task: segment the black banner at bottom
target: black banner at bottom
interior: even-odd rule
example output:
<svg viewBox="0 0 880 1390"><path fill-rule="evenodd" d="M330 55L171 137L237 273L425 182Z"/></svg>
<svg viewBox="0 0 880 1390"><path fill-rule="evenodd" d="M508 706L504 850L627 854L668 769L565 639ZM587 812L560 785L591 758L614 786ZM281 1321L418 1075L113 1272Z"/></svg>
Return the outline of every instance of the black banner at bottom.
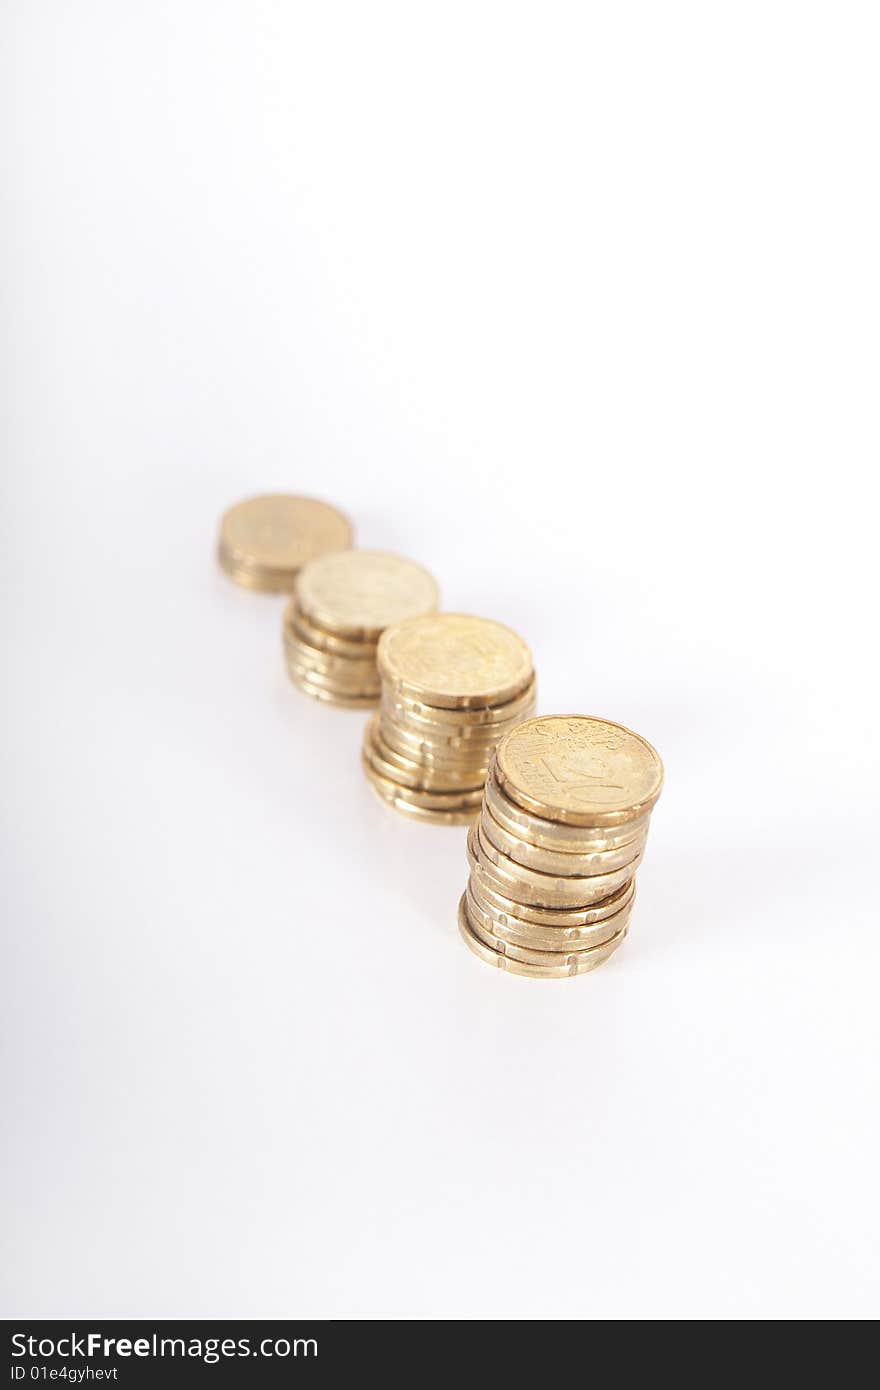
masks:
<svg viewBox="0 0 880 1390"><path fill-rule="evenodd" d="M68 1321L5 1321L6 1366L0 1374L8 1386L55 1386L60 1390L78 1386L135 1387L169 1384L226 1386L291 1383L293 1377L303 1377L303 1384L316 1383L321 1372L342 1370L351 1363L356 1343L347 1330L371 1325L324 1321L170 1321L81 1319Z"/></svg>
<svg viewBox="0 0 880 1390"><path fill-rule="evenodd" d="M447 1323L387 1320L367 1321L166 1321L81 1319L65 1321L5 1320L6 1367L0 1370L0 1385L73 1387L211 1386L312 1385L340 1383L340 1375L359 1378L380 1375L387 1384L396 1372L409 1383L424 1369L459 1375L491 1364L493 1375L506 1370L546 1374L551 1367L546 1338L530 1338L523 1326L476 1321ZM552 1342L564 1360L584 1334L577 1323L570 1323L570 1334Z"/></svg>

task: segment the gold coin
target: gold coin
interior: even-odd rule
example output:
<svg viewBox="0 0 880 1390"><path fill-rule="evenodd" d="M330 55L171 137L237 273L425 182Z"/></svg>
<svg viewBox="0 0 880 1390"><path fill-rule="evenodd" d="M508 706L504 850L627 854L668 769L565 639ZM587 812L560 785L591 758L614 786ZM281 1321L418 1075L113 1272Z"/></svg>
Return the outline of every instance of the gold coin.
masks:
<svg viewBox="0 0 880 1390"><path fill-rule="evenodd" d="M631 843L647 833L650 817L650 813L616 827L576 827L538 817L516 805L501 789L492 770L486 784L486 803L495 820L509 833L541 848L576 853L591 853L615 849Z"/></svg>
<svg viewBox="0 0 880 1390"><path fill-rule="evenodd" d="M288 670L301 675L317 687L336 691L344 694L369 696L375 703L378 699L379 692L374 676L365 677L356 672L349 677L346 673L330 674L314 666L302 655L287 653Z"/></svg>
<svg viewBox="0 0 880 1390"><path fill-rule="evenodd" d="M598 967L612 955L626 935L625 930L612 941L588 951L579 952L564 958L564 964L556 964L551 960L546 964L527 963L500 952L487 945L474 931L468 918L464 894L460 900L458 915L460 934L472 952L485 962L508 972L532 978L563 978L586 973Z"/></svg>
<svg viewBox="0 0 880 1390"><path fill-rule="evenodd" d="M379 551L349 550L323 556L304 566L297 579L296 594L299 608L309 622L341 637L375 641L386 628L407 619L435 612L439 599L438 587L432 576L418 564L403 557Z"/></svg>
<svg viewBox="0 0 880 1390"><path fill-rule="evenodd" d="M365 773L373 789L385 803L412 819L428 823L452 825L463 825L471 823L478 812L479 804L473 805L464 802L460 808L419 805L405 798L403 794L404 790L390 783L375 773L365 757L362 761Z"/></svg>
<svg viewBox="0 0 880 1390"><path fill-rule="evenodd" d="M248 499L232 507L221 519L218 555L220 564L231 577L244 586L264 591L285 592L293 589L298 571L307 562L326 552L344 549L351 545L352 529L349 520L333 506L315 499L289 495L266 495Z"/></svg>
<svg viewBox="0 0 880 1390"><path fill-rule="evenodd" d="M325 651L330 655L347 657L358 660L369 659L375 664L376 652L376 643L362 641L351 641L338 637L311 624L300 611L295 596L287 606L284 616L284 633L286 638L302 641L317 649Z"/></svg>
<svg viewBox="0 0 880 1390"><path fill-rule="evenodd" d="M330 682L366 693L374 693L378 699L379 687L377 674L373 665L343 661L343 665L337 667L324 660L311 649L300 646L292 646L286 649L288 661L303 668L307 674L313 674L319 677L319 683Z"/></svg>
<svg viewBox="0 0 880 1390"><path fill-rule="evenodd" d="M383 740L398 753L415 761L439 768L480 767L484 779L487 772L492 750L477 746L472 749L451 746L447 743L434 745L423 739L416 739L385 718L380 706L380 727Z"/></svg>
<svg viewBox="0 0 880 1390"><path fill-rule="evenodd" d="M364 753L374 770L388 779L416 791L477 791L482 792L482 779L467 771L450 770L444 773L402 757L383 744L378 725L378 718L375 714L368 722L364 735Z"/></svg>
<svg viewBox="0 0 880 1390"><path fill-rule="evenodd" d="M289 667L290 676L294 684L303 692L318 700L338 707L362 710L368 710L375 707L378 698L374 695L345 694L333 689L314 685L307 676L303 675L293 667Z"/></svg>
<svg viewBox="0 0 880 1390"><path fill-rule="evenodd" d="M387 705L383 702L381 706L383 722L386 726L395 730L400 738L414 751L422 749L441 758L452 760L466 759L479 760L488 765L494 751L495 743L493 739L462 738L430 733L424 729L419 729L392 718L387 711Z"/></svg>
<svg viewBox="0 0 880 1390"><path fill-rule="evenodd" d="M435 791L411 789L379 772L374 765L371 752L366 746L362 750L362 760L365 770L374 786L391 797L402 800L411 805L427 810L462 811L472 809L478 812L481 799L480 789L473 790Z"/></svg>
<svg viewBox="0 0 880 1390"><path fill-rule="evenodd" d="M435 723L403 712L388 699L387 686L383 684L383 709L385 717L403 732L414 739L424 741L430 745L474 751L479 747L492 752L500 738L516 726L517 720L500 724L460 725ZM523 710L523 718L534 711L534 703L530 702Z"/></svg>
<svg viewBox="0 0 880 1390"><path fill-rule="evenodd" d="M645 849L646 834L619 848L583 853L551 850L531 845L520 837L510 833L497 822L484 798L480 824L484 838L499 851L518 864L544 873L565 876L587 876L606 873L627 865Z"/></svg>
<svg viewBox="0 0 880 1390"><path fill-rule="evenodd" d="M611 873L576 878L555 876L528 869L508 859L487 842L475 823L468 837L468 848L479 864L484 876L498 887L500 892L514 901L545 908L559 907L573 909L590 905L602 901L631 878L641 859L640 854L630 864Z"/></svg>
<svg viewBox="0 0 880 1390"><path fill-rule="evenodd" d="M356 659L336 655L314 647L298 638L285 634L285 650L292 659L308 665L318 672L331 677L338 674L343 678L358 678L370 682L378 691L379 687L379 678L374 661L368 659Z"/></svg>
<svg viewBox="0 0 880 1390"><path fill-rule="evenodd" d="M404 722L412 721L415 727L425 726L430 730L435 728L446 729L457 736L500 737L500 731L506 732L529 715L536 701L537 685L534 676L522 692L514 699L506 702L473 709L450 709L430 705L423 701L407 699L391 687L386 687L385 698L390 712Z"/></svg>
<svg viewBox="0 0 880 1390"><path fill-rule="evenodd" d="M518 918L512 919L506 914L499 913L479 895L471 875L466 892L468 915L475 925L484 928L494 936L515 946L552 952L577 950L603 944L614 937L629 923L633 906L632 895L622 910L589 926L575 927L540 927Z"/></svg>
<svg viewBox="0 0 880 1390"><path fill-rule="evenodd" d="M596 940L589 944L578 944L559 945L551 949L542 949L535 940L527 943L511 940L509 936L496 933L474 907L473 899L465 893L465 909L470 929L486 945L500 954L527 964L559 966L570 964L572 958L590 955L598 949L613 944L618 945L629 927L627 922L622 923L617 931L605 935L603 939Z"/></svg>
<svg viewBox="0 0 880 1390"><path fill-rule="evenodd" d="M442 613L408 620L386 630L379 641L377 657L383 680L400 696L433 706L455 709L485 707L512 700L526 688L534 676L530 650L517 634L498 622L460 614Z"/></svg>
<svg viewBox="0 0 880 1390"><path fill-rule="evenodd" d="M635 893L635 878L631 880L606 898L591 906L569 910L557 908L542 908L516 902L500 892L486 877L468 848L468 859L470 867L470 889L479 902L496 913L503 925L506 920L513 930L518 930L521 923L557 932L567 929L589 927L623 910L631 903Z"/></svg>
<svg viewBox="0 0 880 1390"><path fill-rule="evenodd" d="M373 789L380 800L388 807L412 820L426 824L438 824L457 827L471 824L475 814L475 810L453 811L431 810L414 806L388 795L372 783Z"/></svg>
<svg viewBox="0 0 880 1390"><path fill-rule="evenodd" d="M661 792L664 768L655 750L639 736L620 725L592 717L576 716L544 716L518 725L498 746L494 772L503 791L523 808L545 818L582 826L613 826L625 823L652 809Z"/></svg>

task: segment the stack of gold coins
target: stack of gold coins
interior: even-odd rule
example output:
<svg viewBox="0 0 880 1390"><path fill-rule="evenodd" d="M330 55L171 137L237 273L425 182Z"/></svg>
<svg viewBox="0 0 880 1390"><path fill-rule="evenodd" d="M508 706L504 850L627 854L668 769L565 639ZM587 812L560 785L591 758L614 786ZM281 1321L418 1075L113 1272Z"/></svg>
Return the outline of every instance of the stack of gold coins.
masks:
<svg viewBox="0 0 880 1390"><path fill-rule="evenodd" d="M288 495L264 495L245 500L228 510L221 520L218 554L220 565L236 582L248 588L270 592L292 592L300 567L319 555L348 548L352 541L352 528L347 518L329 504L312 498Z"/></svg>
<svg viewBox="0 0 880 1390"><path fill-rule="evenodd" d="M384 632L378 646L378 667L381 678L381 707L367 725L362 752L365 774L381 798L407 816L436 823L459 824L473 820L479 809L489 763L497 741L534 710L537 689L530 650L518 635L498 622L465 615L443 613L404 622Z"/></svg>
<svg viewBox="0 0 880 1390"><path fill-rule="evenodd" d="M326 555L309 563L299 573L294 596L285 613L283 631L288 671L299 688L318 699L353 708L374 706L378 701L380 685L376 662L377 644L384 630L402 620L434 612L439 600L436 582L424 568L403 557L376 551L350 550Z"/></svg>
<svg viewBox="0 0 880 1390"><path fill-rule="evenodd" d="M635 893L635 872L643 856L651 811L662 789L663 767L655 750L640 737L618 724L577 715L534 718L519 725L498 744L477 823L468 835L469 883L459 905L459 927L466 944L484 961L511 972L536 978L555 978L586 973L610 957L627 934Z"/></svg>

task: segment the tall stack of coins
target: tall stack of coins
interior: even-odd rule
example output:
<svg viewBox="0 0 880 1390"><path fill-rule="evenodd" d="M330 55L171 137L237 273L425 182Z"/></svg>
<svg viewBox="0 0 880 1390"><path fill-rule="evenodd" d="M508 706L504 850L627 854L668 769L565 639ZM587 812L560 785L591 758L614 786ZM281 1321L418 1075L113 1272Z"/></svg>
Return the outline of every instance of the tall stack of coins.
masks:
<svg viewBox="0 0 880 1390"><path fill-rule="evenodd" d="M381 684L381 706L366 728L362 752L364 772L380 797L397 810L416 819L449 824L467 823L478 813L489 763L497 741L534 710L537 689L530 650L518 635L498 622L466 615L441 613L404 622L387 630L379 640L377 658Z"/></svg>
<svg viewBox="0 0 880 1390"><path fill-rule="evenodd" d="M262 495L240 502L226 512L221 521L218 556L221 567L238 583L248 588L270 592L292 592L300 567L319 555L348 548L352 541L352 528L347 518L330 504L311 498L291 495Z"/></svg>
<svg viewBox="0 0 880 1390"><path fill-rule="evenodd" d="M576 716L534 718L521 724L499 742L486 787L479 820L468 833L469 883L459 905L459 927L466 944L484 961L514 973L542 979L584 974L610 957L626 936L634 901L635 873L644 853L650 815L662 788L663 770L659 756L647 742L622 726L599 719Z"/></svg>
<svg viewBox="0 0 880 1390"><path fill-rule="evenodd" d="M299 574L293 598L284 615L283 634L288 671L299 688L314 697L338 705L357 708L377 705L381 687L376 662L378 640L385 629L401 620L435 612L439 599L436 582L426 570L409 559L378 551L349 550L323 556L306 565Z"/></svg>

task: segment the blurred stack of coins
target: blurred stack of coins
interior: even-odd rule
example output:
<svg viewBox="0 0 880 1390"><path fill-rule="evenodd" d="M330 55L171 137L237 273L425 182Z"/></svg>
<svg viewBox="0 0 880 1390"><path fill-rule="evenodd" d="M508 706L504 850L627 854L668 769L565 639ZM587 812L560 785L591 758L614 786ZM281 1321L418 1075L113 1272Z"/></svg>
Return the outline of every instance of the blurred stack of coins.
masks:
<svg viewBox="0 0 880 1390"><path fill-rule="evenodd" d="M319 555L348 548L352 542L352 528L347 518L331 505L312 498L290 495L264 495L248 499L232 507L221 519L218 553L219 564L236 582L246 587L267 592L292 592L301 567Z"/></svg>
<svg viewBox="0 0 880 1390"><path fill-rule="evenodd" d="M378 551L349 550L326 555L302 567L283 624L284 645L289 674L300 689L319 700L355 708L376 706L381 691L376 659L378 641L385 629L403 620L435 612L439 599L436 582L426 570L409 559Z"/></svg>
<svg viewBox="0 0 880 1390"><path fill-rule="evenodd" d="M381 684L380 708L367 725L362 752L365 774L380 797L397 810L414 818L436 823L459 824L470 822L479 811L487 770L497 741L535 709L536 684L531 652L519 636L500 623L468 615L443 613L407 621L387 630L379 641L377 658Z"/></svg>
<svg viewBox="0 0 880 1390"><path fill-rule="evenodd" d="M637 735L619 725L598 719L578 716L554 716L525 721L499 742L485 790L479 821L468 834L469 883L459 905L459 927L466 944L484 961L511 972L537 978L554 978L586 973L610 957L627 934L635 893L635 873L644 852L651 810L662 789L663 767L655 750Z"/></svg>

